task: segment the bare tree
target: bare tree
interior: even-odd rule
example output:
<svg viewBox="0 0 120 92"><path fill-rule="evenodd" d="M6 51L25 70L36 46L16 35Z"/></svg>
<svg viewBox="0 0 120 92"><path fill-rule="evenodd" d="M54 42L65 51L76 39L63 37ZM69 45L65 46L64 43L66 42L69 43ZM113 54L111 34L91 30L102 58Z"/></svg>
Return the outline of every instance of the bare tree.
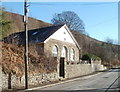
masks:
<svg viewBox="0 0 120 92"><path fill-rule="evenodd" d="M106 42L112 44L114 43L114 40L108 37L105 41Z"/></svg>
<svg viewBox="0 0 120 92"><path fill-rule="evenodd" d="M85 31L85 27L83 26L85 26L83 22L75 12L71 11L65 11L61 13L59 13L54 15L52 20L51 21L53 24L58 25L62 24L66 24L71 31L79 31L80 33L87 34Z"/></svg>

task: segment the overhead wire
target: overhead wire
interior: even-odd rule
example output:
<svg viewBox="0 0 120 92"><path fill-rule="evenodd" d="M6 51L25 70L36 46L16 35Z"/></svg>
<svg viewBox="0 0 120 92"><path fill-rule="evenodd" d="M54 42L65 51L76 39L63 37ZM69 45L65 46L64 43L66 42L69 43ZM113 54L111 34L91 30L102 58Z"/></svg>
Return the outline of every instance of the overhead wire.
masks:
<svg viewBox="0 0 120 92"><path fill-rule="evenodd" d="M72 5L102 5L115 4L116 3L117 5L117 2L79 2L81 3L76 2L78 3L74 2L71 4L71 2L57 2L59 3L53 2L48 2L50 3L46 2L29 2L30 5L40 5L45 6L43 5L47 6L45 5L49 6L58 5L62 5L62 6L67 4L62 4L65 3ZM106 23L107 22L112 21L116 19L116 17L113 17L115 18L105 20L99 23L86 27L87 29L90 28L98 26Z"/></svg>
<svg viewBox="0 0 120 92"><path fill-rule="evenodd" d="M102 21L93 25L86 27L87 29L90 28L98 26L106 23L117 19L117 17L113 17L113 18Z"/></svg>
<svg viewBox="0 0 120 92"><path fill-rule="evenodd" d="M66 3L71 5L97 5L110 4L114 4L118 2L100 2L102 3L98 2L93 2L95 3L87 2L83 2L77 3L79 2L74 2L71 4L71 2L60 2L56 3L56 2L51 3L53 2L48 3L42 2L31 2L28 4L37 5L49 5L47 6L52 5L63 5L61 6L66 5L62 3Z"/></svg>

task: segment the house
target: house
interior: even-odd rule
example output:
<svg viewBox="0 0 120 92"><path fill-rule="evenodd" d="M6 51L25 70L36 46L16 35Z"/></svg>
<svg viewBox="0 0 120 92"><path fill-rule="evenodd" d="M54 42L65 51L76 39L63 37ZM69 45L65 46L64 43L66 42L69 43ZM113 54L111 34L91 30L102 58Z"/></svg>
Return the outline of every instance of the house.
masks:
<svg viewBox="0 0 120 92"><path fill-rule="evenodd" d="M42 54L44 54L49 57L57 57L57 64L56 71L51 73L37 73L37 74L33 76L34 75L29 75L30 84L39 83L45 81L62 80L60 79L67 78L71 78L80 76L92 73L99 70L103 70L105 69L104 66L96 64L80 64L79 61L81 60L79 60L81 49L76 40L66 25L58 25L56 26L51 26L38 29L29 30L28 33L29 49L29 53L33 55L31 56L42 56ZM25 32L19 32L11 35L7 38L4 39L6 43L15 44L13 45L24 47L20 45L25 45ZM14 77L11 81L16 84L17 83L18 83L19 80L17 80L17 82L15 82L14 81L15 78ZM23 86L24 84L23 80L22 82L19 83ZM36 62L35 66L37 64ZM54 66L53 63L52 66ZM8 78L8 76L5 77ZM5 83L9 84L6 82L5 82ZM33 60L34 62L34 57ZM68 64L65 63L67 62ZM20 53L19 51L18 53ZM18 79L17 77L16 79Z"/></svg>
<svg viewBox="0 0 120 92"><path fill-rule="evenodd" d="M46 27L38 29L29 30L28 32L29 40L29 52L33 53L35 55L39 55L44 53L45 54L49 56L56 57L59 59L62 58L64 58L66 62L70 63L74 63L79 61L79 53L81 49L76 40L73 36L72 34L66 25L66 24L64 25L59 25ZM24 39L25 32L21 32L14 34L8 42L11 43L9 42L16 44L22 44L26 43L24 41L25 37Z"/></svg>

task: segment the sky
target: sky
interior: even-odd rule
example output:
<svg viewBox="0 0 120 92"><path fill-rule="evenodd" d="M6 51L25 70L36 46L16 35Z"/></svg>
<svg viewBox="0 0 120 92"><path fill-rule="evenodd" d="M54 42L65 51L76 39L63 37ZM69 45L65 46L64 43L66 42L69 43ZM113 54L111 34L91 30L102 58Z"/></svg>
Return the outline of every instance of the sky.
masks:
<svg viewBox="0 0 120 92"><path fill-rule="evenodd" d="M114 40L114 41L118 41L118 2L33 2L30 0L28 0L29 6L29 16L46 22L51 23L51 19L52 19L54 14L56 13L60 13L64 11L72 11L76 13L83 21L85 25L85 29L86 31L90 36L91 37L101 41L105 41L108 38L110 38ZM7 10L8 11L24 15L24 3L22 2L3 2L2 4Z"/></svg>

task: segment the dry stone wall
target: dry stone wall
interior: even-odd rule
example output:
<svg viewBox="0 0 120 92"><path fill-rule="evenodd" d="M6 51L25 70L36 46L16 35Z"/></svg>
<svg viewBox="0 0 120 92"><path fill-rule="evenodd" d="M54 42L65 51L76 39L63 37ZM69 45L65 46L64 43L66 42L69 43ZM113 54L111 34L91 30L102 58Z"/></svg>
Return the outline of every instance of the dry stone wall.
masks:
<svg viewBox="0 0 120 92"><path fill-rule="evenodd" d="M66 72L65 76L66 78L70 78L84 75L90 74L94 72L103 70L108 69L102 65L92 64L77 64L75 65L66 65L66 69L65 72Z"/></svg>
<svg viewBox="0 0 120 92"><path fill-rule="evenodd" d="M11 89L15 88L14 89L24 88L25 86L25 78L24 74L21 78L14 75L13 74L10 79L10 76L7 74L2 73L2 81L3 79L2 84L2 90L6 90L6 89L10 88L11 85ZM41 84L44 82L46 82L55 81L59 79L58 77L58 73L56 71L55 73L43 74L39 74L29 75L28 80L29 86L33 86Z"/></svg>
<svg viewBox="0 0 120 92"><path fill-rule="evenodd" d="M66 64L65 62L65 78L71 78L80 76L89 74L94 72L97 71L107 69L104 66L99 64L100 65L96 64ZM47 73L42 74L40 73L29 75L28 80L29 86L33 86L43 84L41 83L55 81L61 79L61 77L59 77L59 63L57 67L57 72L51 73L45 74ZM25 76L23 75L22 77L18 77L14 75L11 75L2 73L1 75L0 73L0 77L2 74L2 79L0 81L1 83L0 84L2 84L2 90L3 90L7 89L11 87L12 89L15 88L25 88Z"/></svg>
<svg viewBox="0 0 120 92"><path fill-rule="evenodd" d="M70 78L78 76L80 76L88 74L95 72L94 68L91 68L93 67L89 64L78 64L74 65L66 65L66 76L65 74L66 78Z"/></svg>

